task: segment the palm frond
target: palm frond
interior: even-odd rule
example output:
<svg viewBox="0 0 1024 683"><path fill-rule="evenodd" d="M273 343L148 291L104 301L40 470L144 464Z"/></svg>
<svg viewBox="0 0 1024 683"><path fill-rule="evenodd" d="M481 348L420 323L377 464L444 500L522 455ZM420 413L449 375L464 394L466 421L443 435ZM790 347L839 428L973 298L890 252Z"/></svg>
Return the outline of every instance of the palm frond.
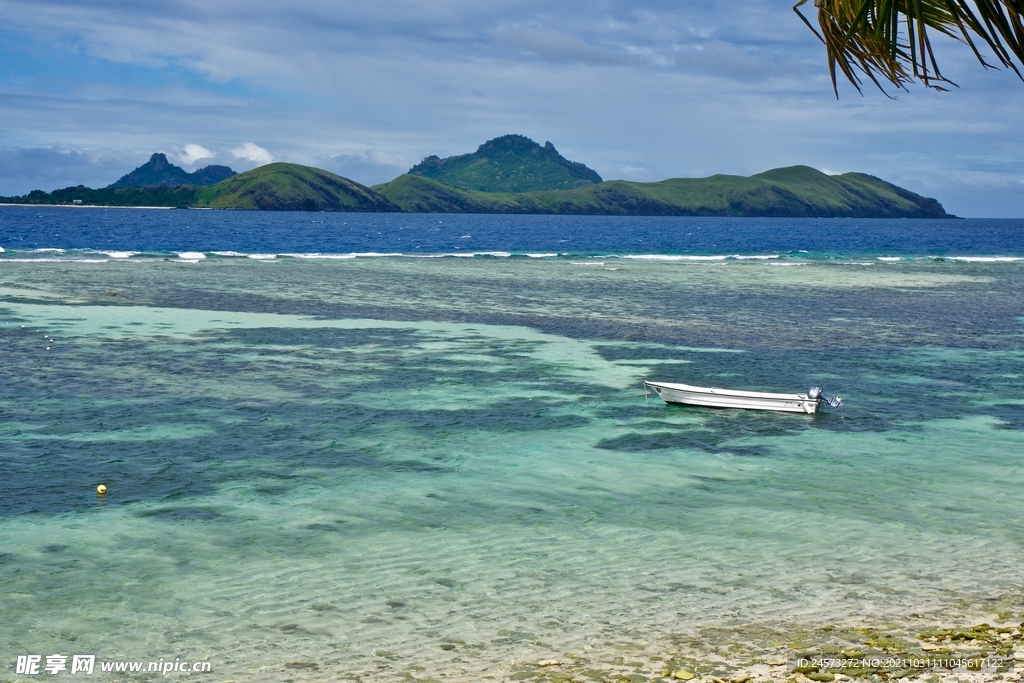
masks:
<svg viewBox="0 0 1024 683"><path fill-rule="evenodd" d="M941 74L932 46L931 37L935 33L955 39L971 49L981 64L988 69L996 66L987 61L978 46L988 46L1000 66L1010 70L1023 79L1018 62L1024 63L1024 0L813 0L818 16L818 28L814 27L799 9L809 0L799 0L793 9L825 46L831 80L837 94L837 76L839 72L860 92L864 77L884 92L883 81L903 90L916 79L927 87L944 90L946 85L955 85Z"/></svg>

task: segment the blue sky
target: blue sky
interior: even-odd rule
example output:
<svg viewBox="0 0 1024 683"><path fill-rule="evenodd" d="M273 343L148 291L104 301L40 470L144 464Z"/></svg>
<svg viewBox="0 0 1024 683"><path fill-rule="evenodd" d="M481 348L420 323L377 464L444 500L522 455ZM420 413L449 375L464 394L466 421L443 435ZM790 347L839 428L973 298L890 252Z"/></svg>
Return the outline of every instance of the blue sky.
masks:
<svg viewBox="0 0 1024 683"><path fill-rule="evenodd" d="M965 49L945 43L938 47L944 73L962 86L945 94L914 87L891 98L841 85L837 101L828 80L822 47L790 9L791 1L751 0L746 3L595 0L471 0L340 0L157 2L146 0L44 1L0 0L0 195L75 185L105 186L161 150L188 170L218 162L242 171L272 159L315 165L368 184L390 180L430 154L445 156L473 151L484 140L512 132L553 143L566 157L587 164L607 179L655 180L726 173L746 175L781 166L803 163L830 172L867 172L940 200L949 211L966 216L1024 216L1024 84L1006 71L985 71Z"/></svg>

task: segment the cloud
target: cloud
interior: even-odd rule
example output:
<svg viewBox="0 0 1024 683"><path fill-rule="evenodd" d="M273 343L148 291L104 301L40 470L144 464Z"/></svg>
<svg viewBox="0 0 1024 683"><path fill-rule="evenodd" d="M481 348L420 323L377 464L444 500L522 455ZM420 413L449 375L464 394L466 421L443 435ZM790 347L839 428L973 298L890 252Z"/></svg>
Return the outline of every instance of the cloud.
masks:
<svg viewBox="0 0 1024 683"><path fill-rule="evenodd" d="M675 46L671 53L657 57L659 62L683 72L708 74L741 81L764 81L780 77L791 77L806 74L813 76L814 68L787 55L767 50L763 46L751 45L736 45L713 39L708 39Z"/></svg>
<svg viewBox="0 0 1024 683"><path fill-rule="evenodd" d="M365 154L365 158L373 164L381 166L403 167L409 164L406 160L399 156L375 149L370 149Z"/></svg>
<svg viewBox="0 0 1024 683"><path fill-rule="evenodd" d="M554 63L624 64L630 61L630 55L622 51L590 43L576 36L548 29L525 26L516 26L497 30L494 35L494 41L498 45Z"/></svg>
<svg viewBox="0 0 1024 683"><path fill-rule="evenodd" d="M0 196L22 195L37 189L47 191L83 184L90 187L104 187L147 160L148 155L107 150L99 152L87 152L70 148L0 148Z"/></svg>
<svg viewBox="0 0 1024 683"><path fill-rule="evenodd" d="M496 0L487 3L453 0L425 3L412 0L382 0L373 4L351 0L301 0L285 5L267 0L225 0L215 3L190 0L165 5L116 0L93 4L72 1L0 0L0 9L8 27L89 56L116 63L160 69L190 69L220 84L239 80L271 87L324 86L342 69L359 69L365 56L382 56L403 61L412 68L469 60L528 61L539 59L552 63L631 64L640 68L670 64L676 47L713 40L739 46L771 41L781 46L798 35L802 45L816 47L814 39L790 13L780 12L770 0L751 0L739 12L706 0L681 5L663 0L605 0L597 4L584 0L566 0L556 5L538 0Z"/></svg>
<svg viewBox="0 0 1024 683"><path fill-rule="evenodd" d="M253 162L257 165L263 165L271 163L274 159L272 155L265 149L251 142L247 142L231 150L235 158L248 160Z"/></svg>
<svg viewBox="0 0 1024 683"><path fill-rule="evenodd" d="M381 150L371 149L362 152L304 158L302 162L324 169L368 186L389 181L406 172L414 164L401 157Z"/></svg>
<svg viewBox="0 0 1024 683"><path fill-rule="evenodd" d="M621 168L621 172L628 175L633 175L644 174L648 172L648 169L641 167L637 167L626 165Z"/></svg>
<svg viewBox="0 0 1024 683"><path fill-rule="evenodd" d="M189 143L184 146L182 152L177 156L183 164L191 166L200 160L213 158L215 154L206 148L194 143Z"/></svg>

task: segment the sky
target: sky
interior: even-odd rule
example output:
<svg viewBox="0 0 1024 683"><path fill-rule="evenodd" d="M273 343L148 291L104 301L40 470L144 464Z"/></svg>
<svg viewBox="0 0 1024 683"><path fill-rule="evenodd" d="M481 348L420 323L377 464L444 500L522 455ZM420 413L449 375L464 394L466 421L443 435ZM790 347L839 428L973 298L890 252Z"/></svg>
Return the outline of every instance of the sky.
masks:
<svg viewBox="0 0 1024 683"><path fill-rule="evenodd" d="M752 0L742 3L665 0L363 0L237 0L158 2L151 0L0 0L0 196L79 185L104 187L160 151L189 171L217 162L241 171L276 160L318 166L367 185L391 180L430 154L446 156L471 152L488 139L513 132L553 144L567 158L587 164L607 179L647 181L721 173L744 175L801 163L829 173L864 172L937 199L953 214L972 217L1024 217L1024 83L1009 71L983 70L968 50L947 40L937 45L941 68L959 87L943 93L912 85L909 92L858 91L841 82L838 100L831 89L822 45L791 10L792 0Z"/></svg>

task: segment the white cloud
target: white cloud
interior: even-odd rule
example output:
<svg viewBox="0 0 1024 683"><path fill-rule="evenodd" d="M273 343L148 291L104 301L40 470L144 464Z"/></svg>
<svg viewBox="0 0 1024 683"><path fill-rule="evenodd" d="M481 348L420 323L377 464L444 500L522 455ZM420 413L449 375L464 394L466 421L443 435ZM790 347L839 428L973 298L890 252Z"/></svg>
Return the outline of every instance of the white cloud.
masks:
<svg viewBox="0 0 1024 683"><path fill-rule="evenodd" d="M374 164L382 166L388 166L401 167L409 165L405 159L399 156L375 149L371 149L366 154L367 160Z"/></svg>
<svg viewBox="0 0 1024 683"><path fill-rule="evenodd" d="M178 156L182 163L189 166L202 159L208 159L216 156L213 152L200 145L192 143L188 143L184 147L182 152Z"/></svg>
<svg viewBox="0 0 1024 683"><path fill-rule="evenodd" d="M629 57L620 51L590 43L576 36L543 28L519 26L502 29L495 33L494 39L497 44L528 55L532 55L552 63L575 63L608 64L623 63L629 61Z"/></svg>
<svg viewBox="0 0 1024 683"><path fill-rule="evenodd" d="M365 185L390 181L410 168L413 164L400 156L377 149L371 149L354 153L344 153L325 156L305 156L289 159L294 162L310 165L328 170Z"/></svg>
<svg viewBox="0 0 1024 683"><path fill-rule="evenodd" d="M253 162L258 165L263 165L271 163L274 159L270 152L252 142L247 142L232 150L232 154L239 159L245 159Z"/></svg>

